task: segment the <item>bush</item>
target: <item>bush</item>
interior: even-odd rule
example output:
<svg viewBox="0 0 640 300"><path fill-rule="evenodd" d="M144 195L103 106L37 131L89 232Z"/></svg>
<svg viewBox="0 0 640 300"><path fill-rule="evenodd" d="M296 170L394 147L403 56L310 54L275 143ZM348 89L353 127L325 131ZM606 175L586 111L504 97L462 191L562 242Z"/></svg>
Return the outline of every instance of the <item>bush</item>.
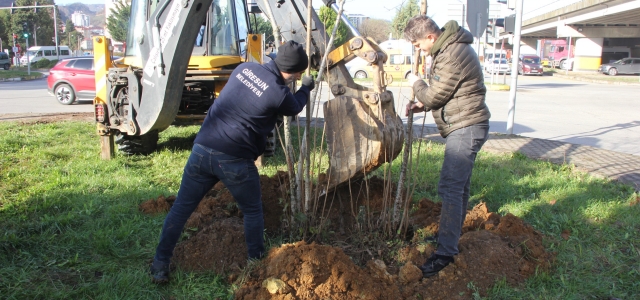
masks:
<svg viewBox="0 0 640 300"><path fill-rule="evenodd" d="M32 63L32 67L40 69L49 69L53 67L57 64L58 60L51 60L44 58Z"/></svg>
<svg viewBox="0 0 640 300"><path fill-rule="evenodd" d="M32 64L32 65L37 68L46 68L49 64L50 62L51 61L45 58L43 58Z"/></svg>
<svg viewBox="0 0 640 300"><path fill-rule="evenodd" d="M58 62L57 58L56 60L50 60L48 65L44 68L53 68Z"/></svg>

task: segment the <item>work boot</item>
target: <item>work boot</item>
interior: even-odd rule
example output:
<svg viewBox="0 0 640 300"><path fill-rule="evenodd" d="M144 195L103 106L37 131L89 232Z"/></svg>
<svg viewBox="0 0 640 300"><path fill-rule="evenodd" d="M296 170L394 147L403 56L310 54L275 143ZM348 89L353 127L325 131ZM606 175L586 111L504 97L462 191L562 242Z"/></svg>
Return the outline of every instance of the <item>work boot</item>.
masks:
<svg viewBox="0 0 640 300"><path fill-rule="evenodd" d="M438 255L433 253L422 266L418 267L421 269L424 278L427 278L437 274L441 270L454 261L453 256L448 256Z"/></svg>
<svg viewBox="0 0 640 300"><path fill-rule="evenodd" d="M425 238L424 241L428 243L430 243L437 244L438 240L438 232L436 232L436 233L432 235ZM460 233L460 236L462 236L462 233Z"/></svg>
<svg viewBox="0 0 640 300"><path fill-rule="evenodd" d="M152 282L158 284L163 284L169 282L170 265L165 263L158 262L154 260L150 267L150 273L152 278Z"/></svg>
<svg viewBox="0 0 640 300"><path fill-rule="evenodd" d="M424 239L425 242L433 244L437 244L438 238L438 234L437 232L433 235L429 236Z"/></svg>

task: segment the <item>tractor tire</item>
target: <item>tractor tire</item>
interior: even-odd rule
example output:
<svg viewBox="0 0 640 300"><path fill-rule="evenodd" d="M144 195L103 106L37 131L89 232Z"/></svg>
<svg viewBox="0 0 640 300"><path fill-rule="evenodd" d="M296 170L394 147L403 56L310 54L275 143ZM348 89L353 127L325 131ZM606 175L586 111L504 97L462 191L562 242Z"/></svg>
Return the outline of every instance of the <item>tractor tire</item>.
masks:
<svg viewBox="0 0 640 300"><path fill-rule="evenodd" d="M274 156L277 149L278 144L277 137L277 133L276 131L283 126L285 116L281 115L278 115L275 128L272 131L268 133L266 141L266 145L265 150L263 154L264 157L270 157Z"/></svg>
<svg viewBox="0 0 640 300"><path fill-rule="evenodd" d="M158 138L159 139L158 131L152 131L144 135L138 136L131 136L123 134L118 134L116 137L115 142L120 152L126 155L149 155L157 149Z"/></svg>
<svg viewBox="0 0 640 300"><path fill-rule="evenodd" d="M276 135L275 131L277 130L277 128L273 130L267 135L266 144L265 150L263 154L264 157L271 157L275 155L275 152L277 148L276 145L277 140L276 139Z"/></svg>

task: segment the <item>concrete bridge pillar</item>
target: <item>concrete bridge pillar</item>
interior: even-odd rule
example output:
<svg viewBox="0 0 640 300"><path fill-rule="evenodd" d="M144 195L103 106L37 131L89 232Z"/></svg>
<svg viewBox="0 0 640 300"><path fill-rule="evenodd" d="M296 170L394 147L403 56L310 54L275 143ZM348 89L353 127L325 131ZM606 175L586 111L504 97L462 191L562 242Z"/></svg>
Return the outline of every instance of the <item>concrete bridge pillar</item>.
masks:
<svg viewBox="0 0 640 300"><path fill-rule="evenodd" d="M584 38L577 38L575 43L574 62L573 66L573 70L580 71L594 71L598 69L601 63L602 50L603 46L603 38L586 37Z"/></svg>

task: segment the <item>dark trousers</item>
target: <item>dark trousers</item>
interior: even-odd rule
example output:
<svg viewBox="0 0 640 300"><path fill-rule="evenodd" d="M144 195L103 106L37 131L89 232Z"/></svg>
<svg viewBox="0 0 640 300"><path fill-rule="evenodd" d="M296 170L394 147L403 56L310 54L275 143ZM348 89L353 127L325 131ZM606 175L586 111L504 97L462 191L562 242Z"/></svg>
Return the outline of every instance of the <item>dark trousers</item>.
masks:
<svg viewBox="0 0 640 300"><path fill-rule="evenodd" d="M458 129L450 133L447 137L443 164L439 180L438 193L442 200L442 207L438 233L438 246L435 254L453 256L458 254L458 243L466 215L469 197L472 172L477 154L488 138L489 123L486 121L481 123Z"/></svg>
<svg viewBox="0 0 640 300"><path fill-rule="evenodd" d="M191 154L186 164L177 197L165 220L153 264L169 264L175 247L186 222L206 194L218 181L222 181L233 196L244 215L244 230L249 258L260 258L264 252L263 230L264 226L261 196L261 189L258 171L253 160L234 156L222 153L199 144L194 144Z"/></svg>

